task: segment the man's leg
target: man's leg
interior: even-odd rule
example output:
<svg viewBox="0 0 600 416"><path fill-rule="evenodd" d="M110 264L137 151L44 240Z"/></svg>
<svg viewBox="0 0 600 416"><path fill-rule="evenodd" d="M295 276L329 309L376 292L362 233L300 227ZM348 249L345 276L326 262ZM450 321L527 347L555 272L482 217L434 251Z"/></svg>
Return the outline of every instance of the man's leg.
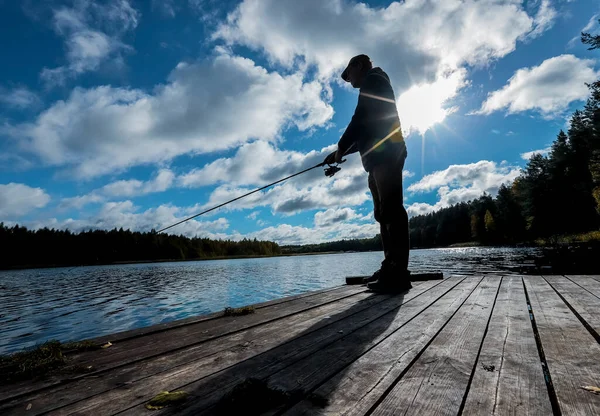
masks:
<svg viewBox="0 0 600 416"><path fill-rule="evenodd" d="M402 271L406 271L408 267L409 253L409 237L408 216L403 204L402 174L403 160L395 166L379 166L374 169L373 174L380 198L379 214L382 227L386 230L385 235L386 257L395 263L397 270Z"/></svg>

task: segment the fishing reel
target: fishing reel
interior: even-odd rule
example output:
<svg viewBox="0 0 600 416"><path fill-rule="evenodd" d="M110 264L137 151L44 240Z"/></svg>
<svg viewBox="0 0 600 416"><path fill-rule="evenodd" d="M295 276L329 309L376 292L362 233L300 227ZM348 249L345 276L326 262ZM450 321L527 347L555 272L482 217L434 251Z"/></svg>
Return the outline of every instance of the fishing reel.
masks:
<svg viewBox="0 0 600 416"><path fill-rule="evenodd" d="M336 173L340 171L341 169L339 166L339 164L335 164L335 165L328 164L328 167L324 169L325 176L329 177L333 177L335 174ZM342 159L340 163L340 164L346 161L345 159Z"/></svg>

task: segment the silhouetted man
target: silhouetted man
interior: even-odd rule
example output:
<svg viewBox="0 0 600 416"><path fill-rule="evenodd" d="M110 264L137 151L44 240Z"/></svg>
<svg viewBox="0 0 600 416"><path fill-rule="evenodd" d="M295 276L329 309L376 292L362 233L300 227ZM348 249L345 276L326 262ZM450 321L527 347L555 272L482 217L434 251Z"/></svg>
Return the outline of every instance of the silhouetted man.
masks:
<svg viewBox="0 0 600 416"><path fill-rule="evenodd" d="M403 196L402 173L407 152L402 134L393 91L389 78L380 67L373 68L369 56L359 55L352 58L341 76L344 80L360 90L358 103L352 119L338 143L338 149L325 159L326 163L339 163L344 155L359 151L364 169L369 173L368 180L374 203L374 218L379 223L385 258L380 269L367 279L369 289L380 293L401 292L411 289L410 276L408 271L409 245L408 216L403 204Z"/></svg>

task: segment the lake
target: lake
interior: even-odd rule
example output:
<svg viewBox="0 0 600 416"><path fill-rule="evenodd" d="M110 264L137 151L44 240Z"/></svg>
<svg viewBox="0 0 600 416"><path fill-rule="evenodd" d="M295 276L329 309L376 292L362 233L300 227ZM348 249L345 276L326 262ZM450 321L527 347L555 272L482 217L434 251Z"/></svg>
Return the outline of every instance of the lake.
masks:
<svg viewBox="0 0 600 416"><path fill-rule="evenodd" d="M51 339L63 341L79 340L222 310L226 307L238 307L314 290L342 285L346 276L372 274L378 267L384 255L380 252L369 252L266 258L157 263L0 271L0 354L11 353ZM410 269L414 272L441 270L446 274L471 274L476 267L477 273L503 271L507 265L519 265L527 258L538 255L538 250L533 248L487 248L474 247L419 250L411 250Z"/></svg>

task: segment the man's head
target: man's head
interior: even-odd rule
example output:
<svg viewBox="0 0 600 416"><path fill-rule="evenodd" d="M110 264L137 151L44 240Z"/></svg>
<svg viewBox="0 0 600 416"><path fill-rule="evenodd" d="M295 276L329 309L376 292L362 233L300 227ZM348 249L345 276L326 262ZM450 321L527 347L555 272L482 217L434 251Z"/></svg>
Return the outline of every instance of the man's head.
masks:
<svg viewBox="0 0 600 416"><path fill-rule="evenodd" d="M341 76L344 81L349 82L355 88L360 88L365 77L367 72L372 68L372 64L369 57L366 55L362 54L353 57L349 62L346 68L343 72Z"/></svg>

